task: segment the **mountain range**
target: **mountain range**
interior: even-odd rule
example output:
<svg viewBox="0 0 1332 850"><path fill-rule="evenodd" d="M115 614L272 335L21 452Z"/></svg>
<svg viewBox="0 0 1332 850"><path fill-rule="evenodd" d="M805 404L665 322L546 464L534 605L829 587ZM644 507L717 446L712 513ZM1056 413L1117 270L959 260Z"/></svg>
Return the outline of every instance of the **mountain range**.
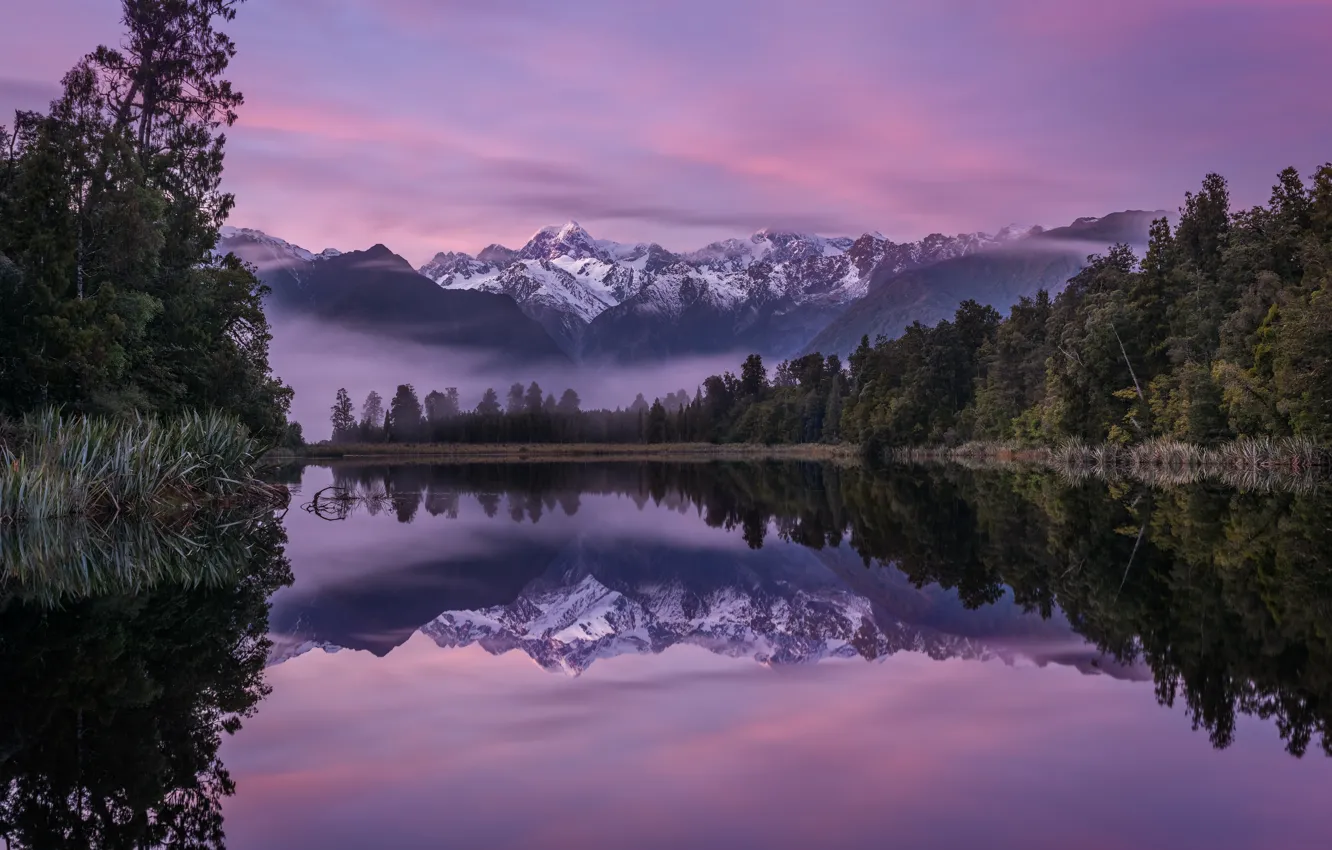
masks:
<svg viewBox="0 0 1332 850"><path fill-rule="evenodd" d="M447 290L436 285L383 245L346 253L330 250L316 254L256 230L224 228L218 251L231 252L255 266L261 279L271 288L264 307L279 334L284 324L293 319L314 318L395 341L427 346L468 349L507 362L550 361L568 363L568 358L536 321L528 317L512 298L487 292Z"/></svg>
<svg viewBox="0 0 1332 850"><path fill-rule="evenodd" d="M952 658L1064 664L1089 672L1137 679L1141 671L1121 667L1075 637L1063 619L1043 620L1004 600L982 617L964 609L953 593L936 588L917 589L892 567L869 568L847 547L817 551L791 545L754 552L697 551L686 557L672 547L623 545L577 537L540 557L525 557L529 579L515 586L511 552L502 558L498 577L474 564L445 584L438 603L468 602L409 626L420 606L409 591L421 584L403 585L401 605L387 605L383 587L347 589L357 595L342 599L326 590L306 605L276 613L272 665L311 651L362 650L383 656L419 631L445 650L475 645L494 655L521 651L549 672L578 676L599 660L625 655L656 654L684 644L770 666L816 663L828 659L882 659L900 652L919 652L937 660ZM386 629L396 609L398 625Z"/></svg>
<svg viewBox="0 0 1332 850"><path fill-rule="evenodd" d="M884 270L900 271L963 256L1026 238L1040 228L1008 227L995 234L934 235L915 243L895 243L874 232L853 239L764 229L745 239L728 239L688 253L674 253L655 243L628 244L596 239L573 220L561 227L542 228L518 251L494 244L475 256L453 252L440 253L419 271L445 288L487 291L509 295L575 358L594 361L642 361L684 354L753 351L778 358L795 354L826 324L868 293L871 276Z"/></svg>
<svg viewBox="0 0 1332 850"><path fill-rule="evenodd" d="M656 243L622 243L595 238L575 222L541 229L519 249L493 244L475 255L442 251L418 270L381 245L349 255L330 250L318 254L255 230L225 228L218 249L253 263L272 290L269 311L279 317L306 315L428 345L467 346L510 359L562 358L583 362L645 362L682 355L756 352L777 360L812 350L848 354L863 336L894 335L913 320L931 324L951 316L961 300L971 298L1003 310L1042 288L1056 292L1093 254L1117 242L1145 246L1149 224L1163 212L1125 211L1049 230L1013 224L994 233L933 234L915 242L896 243L875 232L851 238L762 229L746 239L726 239L687 253L674 253Z"/></svg>
<svg viewBox="0 0 1332 850"><path fill-rule="evenodd" d="M1006 311L1023 297L1034 297L1042 288L1054 295L1085 265L1088 255L1102 252L1109 246L1123 242L1139 249L1145 247L1151 222L1166 215L1164 211L1124 211L1101 217L1080 218L1068 226L1031 233L1026 238L907 269L876 268L865 295L828 323L806 347L810 350L845 353L853 350L863 337L896 336L915 320L930 325L953 317L959 303L971 299Z"/></svg>

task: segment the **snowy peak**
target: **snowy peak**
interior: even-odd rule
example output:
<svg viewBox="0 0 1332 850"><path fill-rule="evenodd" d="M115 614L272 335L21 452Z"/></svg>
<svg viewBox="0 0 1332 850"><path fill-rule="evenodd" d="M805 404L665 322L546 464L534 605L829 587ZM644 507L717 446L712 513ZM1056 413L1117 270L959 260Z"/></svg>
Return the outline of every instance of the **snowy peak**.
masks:
<svg viewBox="0 0 1332 850"><path fill-rule="evenodd" d="M462 252L440 252L428 263L419 269L420 273L442 286L449 287L460 281L469 281L474 278L491 274L497 270L495 266Z"/></svg>
<svg viewBox="0 0 1332 850"><path fill-rule="evenodd" d="M328 247L318 254L274 236L269 235L259 229L224 226L219 229L219 248L239 243L248 243L270 250L275 258L291 259L302 262L309 262L318 259L327 259L341 255L341 251Z"/></svg>
<svg viewBox="0 0 1332 850"><path fill-rule="evenodd" d="M443 649L479 645L494 655L521 650L548 671L578 676L597 660L628 654L656 654L678 644L694 645L731 658L749 657L764 665L807 664L830 658L880 658L902 650L925 652L934 657L986 657L987 650L969 639L922 630L894 620L880 626L870 600L846 588L827 586L781 593L726 585L702 595L676 582L611 589L592 575L572 576L561 586L531 587L509 605L475 611L445 612L420 630Z"/></svg>
<svg viewBox="0 0 1332 850"><path fill-rule="evenodd" d="M757 258L775 264L801 261L824 257L841 256L855 241L844 237L827 238L816 235L770 229L762 229L751 236L750 241L758 250Z"/></svg>
<svg viewBox="0 0 1332 850"><path fill-rule="evenodd" d="M256 229L225 226L219 229L219 239L214 251L219 256L231 253L255 267L262 274L286 274L300 286L317 263L341 256L342 252L331 248L316 254L304 248Z"/></svg>
<svg viewBox="0 0 1332 850"><path fill-rule="evenodd" d="M1001 228L993 238L997 242L1003 243L1016 241L1043 233L1045 229L1038 225L1025 225L1013 223Z"/></svg>
<svg viewBox="0 0 1332 850"><path fill-rule="evenodd" d="M476 258L480 262L491 265L500 266L508 265L516 258L517 252L497 243L492 243L480 252Z"/></svg>
<svg viewBox="0 0 1332 850"><path fill-rule="evenodd" d="M559 227L546 227L539 230L517 254L517 259L532 260L552 260L563 257L575 260L593 259L611 263L612 259L607 253L576 221L570 221Z"/></svg>
<svg viewBox="0 0 1332 850"><path fill-rule="evenodd" d="M541 229L517 252L494 244L476 256L444 251L419 271L442 286L502 293L514 298L528 316L540 322L572 357L638 358L745 347L778 357L794 353L826 323L869 291L870 280L877 271L897 272L993 247L1038 233L1039 229L1010 224L995 237L982 233L928 236L918 242L897 244L874 232L856 238L823 236L778 228L764 228L747 237L722 240L685 254L675 254L652 242L624 243L595 238L575 220Z"/></svg>

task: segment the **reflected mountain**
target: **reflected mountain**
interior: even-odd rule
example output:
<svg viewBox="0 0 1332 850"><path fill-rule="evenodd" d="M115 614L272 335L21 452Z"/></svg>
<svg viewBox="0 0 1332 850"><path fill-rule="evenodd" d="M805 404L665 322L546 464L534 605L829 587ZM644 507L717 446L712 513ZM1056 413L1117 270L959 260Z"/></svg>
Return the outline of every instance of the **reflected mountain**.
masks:
<svg viewBox="0 0 1332 850"><path fill-rule="evenodd" d="M692 645L774 666L917 651L935 658L999 658L1011 663L1068 664L1086 672L1152 678L1162 705L1180 703L1219 748L1230 745L1239 714L1272 718L1292 753L1332 748L1332 644L1324 624L1332 621L1332 496L1325 487L1294 492L1246 491L1209 486L1165 487L1134 481L1071 480L1041 470L948 468L875 470L793 462L756 463L518 463L307 468L305 475L348 493L348 517L333 525L305 516L293 534L297 575L311 575L274 601L275 663L315 647L389 651L420 631L442 647L479 646L492 653L523 652L547 670L578 675L601 659Z"/></svg>
<svg viewBox="0 0 1332 850"><path fill-rule="evenodd" d="M578 675L600 658L661 651L682 643L771 665L810 663L829 658L882 658L901 651L923 652L935 658L1005 659L1011 663L1055 661L1122 676L1143 675L1086 645L1060 616L1044 618L1003 598L979 611L967 609L954 590L914 585L902 572L869 562L837 534L817 533L818 545L801 545L822 522L816 517L773 519L752 497L743 505L722 482L737 470L728 465L664 465L517 464L456 466L334 467L334 484L356 495L351 523L373 523L380 529L361 569L345 580L287 593L274 608L275 664L314 648L365 650L383 656L419 630L445 649L477 644L494 654L521 650L549 671ZM614 516L645 517L650 526L654 512L697 528L676 540L630 530ZM418 527L437 520L441 534L424 547L416 540L396 545L388 525L395 519ZM780 481L801 468L779 465L767 471ZM450 542L451 519L470 529ZM579 514L585 501L595 501L595 508Z"/></svg>
<svg viewBox="0 0 1332 850"><path fill-rule="evenodd" d="M546 574L529 584L512 603L492 608L448 611L423 627L421 631L445 649L477 643L492 654L521 650L548 671L578 675L598 659L628 654L658 653L677 645L693 645L729 657L748 657L768 665L805 664L832 658L879 659L902 651L921 652L933 658L1017 659L1019 644L1065 648L1073 642L1067 624L1030 617L1012 607L980 628L966 622L960 607L948 593L926 593L901 582L852 581L867 570L857 557L845 549L818 553L792 546L772 547L759 552L683 552L679 549L626 547L583 540L561 553ZM1099 654L1088 650L1082 657L1096 665Z"/></svg>

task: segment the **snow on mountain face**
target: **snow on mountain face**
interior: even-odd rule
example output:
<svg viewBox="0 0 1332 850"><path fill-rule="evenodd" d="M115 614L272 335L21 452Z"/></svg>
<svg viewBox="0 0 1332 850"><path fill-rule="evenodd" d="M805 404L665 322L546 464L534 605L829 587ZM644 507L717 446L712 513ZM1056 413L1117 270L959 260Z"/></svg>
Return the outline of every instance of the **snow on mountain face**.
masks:
<svg viewBox="0 0 1332 850"><path fill-rule="evenodd" d="M340 256L342 252L329 248L318 254L256 229L225 226L219 229L219 239L215 252L218 256L233 252L241 259L254 265L261 273L283 271L291 275L298 283L304 280L314 263Z"/></svg>
<svg viewBox="0 0 1332 850"><path fill-rule="evenodd" d="M494 655L519 649L549 671L579 676L598 659L627 654L655 654L677 644L695 645L729 657L750 657L763 664L806 664L829 658L880 658L902 650L924 652L934 657L986 657L987 649L970 639L927 631L898 622L882 628L876 621L869 600L843 588L778 594L750 593L736 587L723 587L701 598L678 584L638 587L627 593L609 589L590 574L572 585L526 592L510 605L478 611L446 612L420 630L444 649L478 644Z"/></svg>
<svg viewBox="0 0 1332 850"><path fill-rule="evenodd" d="M730 318L731 331L740 334L763 317L780 316L807 306L834 313L866 294L873 271L885 263L893 272L974 252L1038 232L1039 228L1006 227L997 234L931 235L916 243L894 243L879 234L866 234L856 239L765 229L746 239L727 239L679 256L654 243L625 244L596 239L572 220L561 227L543 227L517 252L494 244L475 258L463 253L441 253L419 271L442 286L505 293L514 298L529 316L541 322L573 354L579 353L585 326L609 310L612 323L675 322L688 313ZM749 340L762 348L763 338ZM614 331L604 334L616 344Z"/></svg>
<svg viewBox="0 0 1332 850"><path fill-rule="evenodd" d="M594 259L609 263L613 259L576 221L570 221L562 227L546 227L539 231L517 254L516 258L522 260L554 260L560 258L567 258L573 260L583 260Z"/></svg>

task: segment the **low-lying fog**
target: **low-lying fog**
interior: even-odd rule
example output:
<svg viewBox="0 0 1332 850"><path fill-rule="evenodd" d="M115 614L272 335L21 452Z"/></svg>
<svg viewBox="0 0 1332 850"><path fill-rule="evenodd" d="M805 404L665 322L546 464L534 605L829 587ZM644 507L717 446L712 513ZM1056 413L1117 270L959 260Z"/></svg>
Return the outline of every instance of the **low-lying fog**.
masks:
<svg viewBox="0 0 1332 850"><path fill-rule="evenodd" d="M382 395L386 407L400 384L412 384L422 402L429 391L457 387L463 410L474 409L486 388L494 387L502 404L511 384L537 382L545 392L559 397L566 387L577 391L584 409L628 407L640 392L649 401L684 388L691 395L707 376L727 371L738 372L746 353L684 358L632 367L526 365L497 363L491 355L469 350L451 350L397 342L331 325L304 320L286 321L274 326L269 360L275 375L295 390L290 418L301 423L306 439L312 442L330 437L330 410L338 388L346 388L359 413L363 400L372 389Z"/></svg>

